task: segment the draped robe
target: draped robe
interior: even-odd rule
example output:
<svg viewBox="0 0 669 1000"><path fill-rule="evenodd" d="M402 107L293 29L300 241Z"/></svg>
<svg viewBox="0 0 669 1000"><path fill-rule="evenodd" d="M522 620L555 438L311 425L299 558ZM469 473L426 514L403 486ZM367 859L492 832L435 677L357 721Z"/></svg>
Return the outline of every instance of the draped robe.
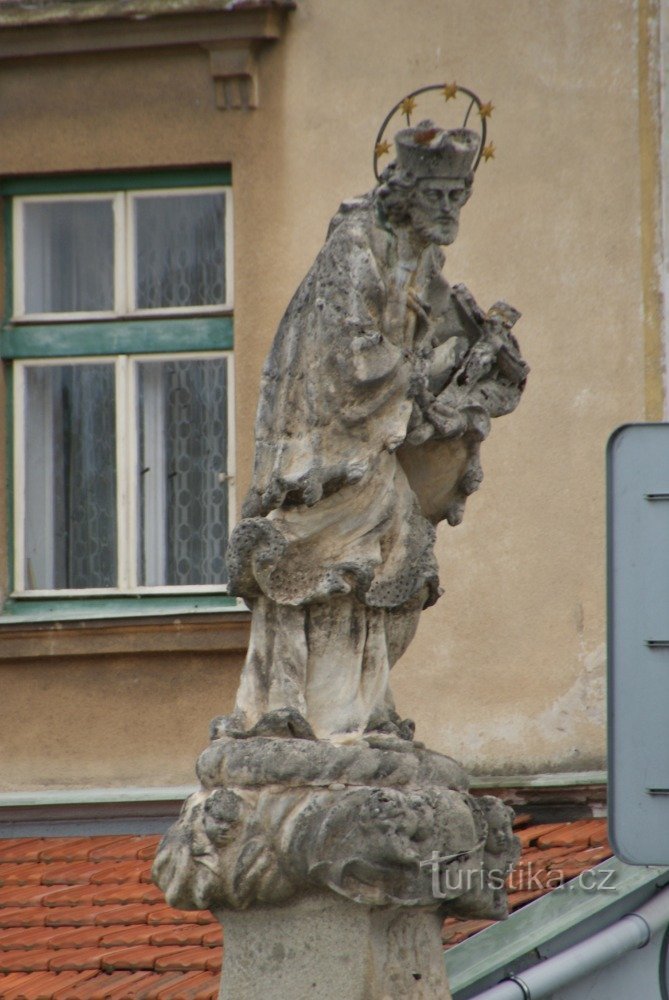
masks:
<svg viewBox="0 0 669 1000"><path fill-rule="evenodd" d="M444 259L441 249L430 245L414 260L404 251L398 233L379 221L372 194L343 204L331 224L325 244L286 310L263 370L255 432L256 442L252 484L227 552L231 592L244 597L252 609L251 639L234 712L235 725L252 726L266 711L293 707L307 719L318 737L347 741L394 718L388 672L414 636L421 610L439 597L438 570L434 554L435 524L443 518L458 524L466 497L481 481L477 444L487 432L490 417L513 408L521 390L497 370L495 350L486 345L481 314L473 317L440 274ZM429 405L441 395L448 417L438 431L428 418ZM458 387L449 376L465 370L478 350L480 371Z"/></svg>

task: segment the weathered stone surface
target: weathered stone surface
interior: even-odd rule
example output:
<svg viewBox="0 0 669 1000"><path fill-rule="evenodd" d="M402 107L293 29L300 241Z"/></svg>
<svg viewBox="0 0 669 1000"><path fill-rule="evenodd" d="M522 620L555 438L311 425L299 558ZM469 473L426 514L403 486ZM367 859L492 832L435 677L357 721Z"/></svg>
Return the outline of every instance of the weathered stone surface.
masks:
<svg viewBox="0 0 669 1000"><path fill-rule="evenodd" d="M153 874L172 905L185 908L238 909L265 903L281 903L324 888L358 903L374 906L454 907L462 896L467 915L505 916L507 899L500 886L518 853L511 830L511 811L494 798L475 799L466 792L466 776L459 765L451 759L391 738L392 748L370 747L364 740L354 746L337 746L327 741L256 736L245 738L228 736L217 739L200 757L197 770L204 788L186 801L180 818L164 838L156 857Z"/></svg>
<svg viewBox="0 0 669 1000"><path fill-rule="evenodd" d="M432 785L463 790L468 789L468 778L462 766L450 758L425 749L416 748L411 742L388 741L390 745L382 746L378 739L374 748L364 739L354 745L342 746L325 741L312 742L304 739L275 739L260 736L247 739L222 738L214 741L201 755L197 764L197 775L205 788L236 786L252 787L273 784L287 786L326 786L334 782L350 785L374 784L381 787L426 786Z"/></svg>
<svg viewBox="0 0 669 1000"><path fill-rule="evenodd" d="M284 907L258 907L250 912L216 914L224 925L226 955L220 993L221 1000L270 1000L289 997L293 1000L450 1000L440 940L440 918L432 912L368 908L331 896L316 894Z"/></svg>

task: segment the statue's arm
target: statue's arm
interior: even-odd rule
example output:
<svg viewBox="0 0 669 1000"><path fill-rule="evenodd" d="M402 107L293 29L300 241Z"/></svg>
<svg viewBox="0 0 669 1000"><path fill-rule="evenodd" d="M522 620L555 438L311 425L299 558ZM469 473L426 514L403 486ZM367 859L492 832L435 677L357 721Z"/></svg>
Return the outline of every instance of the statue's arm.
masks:
<svg viewBox="0 0 669 1000"><path fill-rule="evenodd" d="M529 370L522 358L512 328L520 314L505 302L498 302L485 313L464 285L457 285L451 288L441 274L435 274L429 287L432 316L432 348L422 385L416 395L416 404L408 441L416 446L435 436L444 439L459 437L475 423L484 437L489 419L510 412L517 404Z"/></svg>

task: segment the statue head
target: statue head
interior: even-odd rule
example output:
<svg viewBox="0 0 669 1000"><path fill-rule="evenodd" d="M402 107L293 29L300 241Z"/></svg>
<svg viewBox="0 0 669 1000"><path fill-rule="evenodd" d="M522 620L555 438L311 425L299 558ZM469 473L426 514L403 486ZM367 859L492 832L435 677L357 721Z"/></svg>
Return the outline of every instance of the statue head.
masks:
<svg viewBox="0 0 669 1000"><path fill-rule="evenodd" d="M424 242L446 245L454 242L458 231L460 209L471 196L474 163L479 152L481 139L477 132L464 128L446 130L425 119L416 126L403 129L395 135L396 159L381 175L375 196L382 215L392 227L403 226L411 228Z"/></svg>

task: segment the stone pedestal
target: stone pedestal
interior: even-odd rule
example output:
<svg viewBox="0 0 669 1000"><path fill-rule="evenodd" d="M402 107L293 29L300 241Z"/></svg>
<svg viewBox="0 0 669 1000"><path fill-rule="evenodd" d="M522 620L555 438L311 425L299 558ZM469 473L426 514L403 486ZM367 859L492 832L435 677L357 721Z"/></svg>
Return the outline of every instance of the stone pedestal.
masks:
<svg viewBox="0 0 669 1000"><path fill-rule="evenodd" d="M434 912L393 907L370 908L333 895L315 894L282 906L260 906L247 911L226 911L215 914L224 926L225 951L220 1000L400 1000L450 1000L440 935L441 917Z"/></svg>
<svg viewBox="0 0 669 1000"><path fill-rule="evenodd" d="M503 878L519 853L511 828L512 812L491 796L475 798L467 792L467 777L458 763L409 739L376 733L345 747L315 738L305 720L289 709L265 716L255 729L247 732L217 731L211 744L200 756L197 768L202 787L185 802L180 817L164 837L154 861L153 876L173 907L212 910L224 926L225 954L221 998L235 1000L444 1000L449 998L439 928L445 915L502 918L508 912Z"/></svg>

